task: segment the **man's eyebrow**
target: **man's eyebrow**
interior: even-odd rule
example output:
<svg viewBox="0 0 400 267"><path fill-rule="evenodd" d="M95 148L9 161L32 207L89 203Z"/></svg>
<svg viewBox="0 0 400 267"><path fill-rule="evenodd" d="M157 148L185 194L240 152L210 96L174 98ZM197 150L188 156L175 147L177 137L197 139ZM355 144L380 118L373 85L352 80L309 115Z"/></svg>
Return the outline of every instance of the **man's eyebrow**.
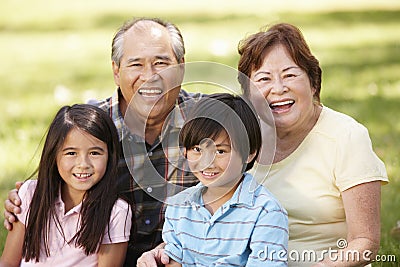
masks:
<svg viewBox="0 0 400 267"><path fill-rule="evenodd" d="M167 55L156 55L154 58L158 60L161 60L172 61L171 57ZM137 62L143 60L143 58L137 57L133 57L135 58L131 58L127 59L127 62L128 64L133 62Z"/></svg>
<svg viewBox="0 0 400 267"><path fill-rule="evenodd" d="M137 57L135 58L129 58L127 61L128 63L133 62L139 61L142 59Z"/></svg>
<svg viewBox="0 0 400 267"><path fill-rule="evenodd" d="M172 58L167 55L158 55L154 57L157 59L166 60L170 61L171 59Z"/></svg>

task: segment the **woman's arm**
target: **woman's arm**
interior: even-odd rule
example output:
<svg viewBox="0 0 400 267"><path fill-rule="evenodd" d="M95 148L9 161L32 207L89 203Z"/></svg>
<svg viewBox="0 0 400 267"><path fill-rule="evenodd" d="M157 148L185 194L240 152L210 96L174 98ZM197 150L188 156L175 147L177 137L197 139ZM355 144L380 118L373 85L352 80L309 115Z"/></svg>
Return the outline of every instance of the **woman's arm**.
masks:
<svg viewBox="0 0 400 267"><path fill-rule="evenodd" d="M347 243L348 241L347 247L338 251L338 255L344 255L343 259L333 262L329 259L325 259L320 266L362 266L374 259L379 249L380 243L380 210L381 188L381 181L375 181L358 185L342 192L342 196L344 205L348 230Z"/></svg>
<svg viewBox="0 0 400 267"><path fill-rule="evenodd" d="M128 242L121 242L123 243L103 244L101 245L98 254L99 258L98 259L98 266L101 267L118 267L123 266L125 260L128 244Z"/></svg>
<svg viewBox="0 0 400 267"><path fill-rule="evenodd" d="M14 223L13 231L8 232L8 233L5 245L2 256L0 260L0 266L19 266L22 259L22 249L24 240L25 228L24 224L18 221Z"/></svg>

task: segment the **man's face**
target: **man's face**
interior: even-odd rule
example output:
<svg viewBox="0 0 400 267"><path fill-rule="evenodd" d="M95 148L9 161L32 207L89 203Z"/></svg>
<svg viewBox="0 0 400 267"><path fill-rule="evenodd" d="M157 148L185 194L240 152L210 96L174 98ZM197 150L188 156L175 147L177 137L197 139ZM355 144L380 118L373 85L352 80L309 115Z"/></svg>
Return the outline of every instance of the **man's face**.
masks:
<svg viewBox="0 0 400 267"><path fill-rule="evenodd" d="M119 105L124 114L128 105L133 113L143 119L149 119L164 120L173 107L178 96L183 76L183 66L178 65L178 63L173 52L170 37L168 31L163 27L156 23L148 21L140 21L125 33L123 47L123 54L119 67L113 61L113 66L114 78L116 85L120 87L124 100Z"/></svg>

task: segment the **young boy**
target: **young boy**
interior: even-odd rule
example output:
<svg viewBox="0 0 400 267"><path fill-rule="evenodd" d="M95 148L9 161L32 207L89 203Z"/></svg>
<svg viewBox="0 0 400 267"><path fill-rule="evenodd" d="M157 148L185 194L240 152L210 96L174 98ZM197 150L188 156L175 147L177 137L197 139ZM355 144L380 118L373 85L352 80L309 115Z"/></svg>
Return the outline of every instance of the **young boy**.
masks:
<svg viewBox="0 0 400 267"><path fill-rule="evenodd" d="M256 182L251 175L245 172L252 167L261 147L261 134L258 120L250 104L240 97L229 94L214 94L203 98L193 107L186 123L179 134L190 169L200 182L198 185L187 189L168 200L163 231L166 254L172 259L168 266L287 266L288 221L286 212L268 190Z"/></svg>

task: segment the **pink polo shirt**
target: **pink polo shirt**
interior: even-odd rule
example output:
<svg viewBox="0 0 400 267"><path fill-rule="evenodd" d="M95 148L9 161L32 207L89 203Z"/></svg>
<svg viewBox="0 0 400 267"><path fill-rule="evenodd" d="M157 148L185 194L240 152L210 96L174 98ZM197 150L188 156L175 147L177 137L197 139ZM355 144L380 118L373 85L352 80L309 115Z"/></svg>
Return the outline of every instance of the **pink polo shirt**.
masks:
<svg viewBox="0 0 400 267"><path fill-rule="evenodd" d="M77 205L66 213L64 204L59 193L59 197L56 202L56 208L57 214L64 232L65 240L61 233L57 230L55 222L52 219L50 226L49 245L50 253L50 257L46 258L43 247L40 262L36 263L34 261L28 262L22 261L20 266L55 266L59 267L66 266L97 266L98 258L97 254L86 256L83 250L74 246L73 244L69 245L65 241L71 239L76 233L79 226L78 221L81 208L81 204ZM131 211L127 202L118 199L114 205L110 219L110 239L107 230L102 242L102 244L107 244L125 242L129 240L131 224ZM36 180L27 180L22 186L19 191L19 195L23 201L21 207L22 213L17 215L19 220L25 225L26 221L27 213L37 182Z"/></svg>

